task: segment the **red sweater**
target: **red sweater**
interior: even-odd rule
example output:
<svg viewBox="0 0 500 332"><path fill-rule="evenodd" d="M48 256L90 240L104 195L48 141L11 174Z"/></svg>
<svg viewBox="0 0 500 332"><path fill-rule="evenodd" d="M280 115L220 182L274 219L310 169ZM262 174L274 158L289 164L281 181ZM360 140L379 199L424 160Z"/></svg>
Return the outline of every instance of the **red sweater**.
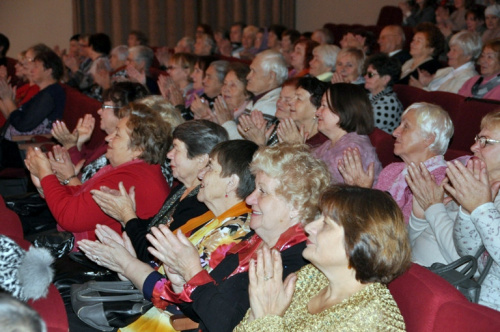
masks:
<svg viewBox="0 0 500 332"><path fill-rule="evenodd" d="M120 233L122 229L119 222L105 214L94 201L90 192L93 189L98 189L102 186L106 186L112 189L118 189L118 183L122 180L128 192L131 186L135 186L136 212L139 218L146 219L152 217L158 212L170 191L170 189L163 176L159 165L150 165L141 160L135 160L116 167L106 166L97 173L90 180L79 186L64 186L60 184L55 175L46 176L41 183L47 203L59 226L65 230L75 233L75 241L87 238L95 241L95 228L97 224L105 224Z"/></svg>

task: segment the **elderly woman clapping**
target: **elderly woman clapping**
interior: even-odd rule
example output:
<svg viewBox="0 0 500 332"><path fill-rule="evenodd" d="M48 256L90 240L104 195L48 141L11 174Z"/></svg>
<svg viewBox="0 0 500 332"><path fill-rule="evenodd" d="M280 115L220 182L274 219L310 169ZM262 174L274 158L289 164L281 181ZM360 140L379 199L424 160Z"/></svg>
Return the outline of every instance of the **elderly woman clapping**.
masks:
<svg viewBox="0 0 500 332"><path fill-rule="evenodd" d="M332 76L331 83L350 83L360 85L364 84L364 80L362 74L365 59L365 55L361 49L355 48L347 48L339 51L337 55L335 67L335 71Z"/></svg>
<svg viewBox="0 0 500 332"><path fill-rule="evenodd" d="M172 261L177 240L167 234L156 233L156 241L151 241L158 251L153 251L157 257L181 274L186 282L172 282L155 287L152 300L155 304L168 302L176 304L189 316L200 322L200 331L231 331L243 317L249 307L248 288L248 271L250 259L258 257L257 250L264 247L267 252L271 247L273 252L279 253L285 265L283 273L285 277L290 273L294 272L307 263L302 257L306 239L303 228L303 224L313 220L317 212L317 205L320 193L326 188L329 182L329 174L324 164L310 155L308 147L304 145L283 143L272 147L262 147L255 155L251 165L252 172L256 177L256 190L245 200L252 208L252 216L250 226L254 232L232 249L220 264L208 274L200 265L183 267ZM308 176L301 176L304 169L310 170ZM200 271L193 275L192 269Z"/></svg>
<svg viewBox="0 0 500 332"><path fill-rule="evenodd" d="M176 247L168 245L169 250L175 250L176 256L172 258L178 266L173 269L167 268L165 271L170 279L180 280L181 276L174 271L189 269L188 273L194 273L191 277L182 273L182 277L190 278L200 271L192 272L199 266L209 272L217 266L229 250L244 238L250 230L250 211L244 200L255 188L254 176L251 174L249 166L257 147L255 143L243 140L233 140L219 143L211 152L208 164L198 175L201 181L200 189L197 195L198 200L206 204L210 211L189 221L178 229L175 236L165 225L150 228L153 235L147 235L149 242L165 233ZM156 283L160 287L165 281L161 275L155 273L151 266L135 258L135 253L128 237L124 233L121 238L104 226L99 226L97 234L102 243L90 241L81 241L80 245L90 259L119 273L132 281L139 289L143 289L150 298ZM145 330L152 328L149 324L162 324L161 317L150 318L159 311L154 308L146 316L133 323L129 328L141 328ZM167 244L161 241L162 246Z"/></svg>
<svg viewBox="0 0 500 332"><path fill-rule="evenodd" d="M450 50L447 55L449 67L440 69L433 75L421 70L419 74L418 79L411 77L408 85L419 87L429 91L443 91L457 93L466 81L477 74L475 67L475 61L478 57L481 51L481 39L476 33L467 31L461 31L453 36L449 42Z"/></svg>
<svg viewBox="0 0 500 332"><path fill-rule="evenodd" d="M170 134L171 130L169 125L161 119L160 115L145 105L132 103L120 110L119 120L114 132L107 136L108 148L106 156L111 165L103 167L92 178L81 185L75 186L67 186L59 181L53 171L49 160L39 149L29 150L25 162L34 183L41 195L45 197L50 210L61 228L74 233L76 240L85 239L95 240L94 230L97 224L104 224L117 231L121 231L121 225L114 219L106 215L92 199L90 191L104 186L114 189L118 189L118 184L122 181L125 189L135 186L137 202L136 207L138 215L142 218L149 218L156 213L171 190L163 177L160 167L171 141Z"/></svg>
<svg viewBox="0 0 500 332"><path fill-rule="evenodd" d="M408 174L408 165L412 164L425 166L433 177L435 182L440 184L445 176L446 164L443 156L447 149L449 141L453 133L453 124L447 112L437 105L425 103L414 103L403 112L401 123L392 135L396 138L394 146L394 154L400 157L404 162L393 163L385 167L379 175L375 188L389 192L394 198L402 210L405 217L405 221L408 222L412 209L412 193L404 177ZM367 172L362 169L360 153L355 149L348 149L344 154L343 159L339 162L338 169L347 184L354 184L365 187L372 187L374 178L373 172L370 167Z"/></svg>
<svg viewBox="0 0 500 332"><path fill-rule="evenodd" d="M173 189L156 215L146 220L139 218L134 209L133 194L129 195L126 191L122 191L120 196L99 190L92 190L93 198L104 212L120 222L123 226L135 250L138 259L148 263L152 258L146 248L150 245L145 236L150 232L151 227L157 227L162 224L166 225L173 231L182 226L189 220L205 213L208 209L203 202L198 201L197 196L201 184L198 173L207 166L210 152L216 144L228 140L226 129L208 120L192 120L178 126L174 131L172 147L167 155L173 175L180 183Z"/></svg>
<svg viewBox="0 0 500 332"><path fill-rule="evenodd" d="M312 263L302 268L296 275L292 274L282 281L282 266L280 257L275 251L271 254L264 249L257 257L257 262L250 261L249 277L250 309L243 320L234 331L297 331L306 328L319 331L405 331L405 324L397 305L385 285L409 268L411 251L402 214L394 200L386 193L376 190L341 185L329 188L322 194L319 205L322 212L320 217L305 227L308 237L307 246L302 255Z"/></svg>

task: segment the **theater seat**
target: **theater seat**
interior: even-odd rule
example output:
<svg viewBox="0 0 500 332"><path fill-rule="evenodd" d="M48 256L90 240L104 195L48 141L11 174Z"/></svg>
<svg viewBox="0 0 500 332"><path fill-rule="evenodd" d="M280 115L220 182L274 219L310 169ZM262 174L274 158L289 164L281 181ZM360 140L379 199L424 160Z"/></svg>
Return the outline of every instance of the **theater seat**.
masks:
<svg viewBox="0 0 500 332"><path fill-rule="evenodd" d="M383 167L384 167L391 163L396 162L401 162L401 159L394 155L393 151L394 147L394 138L387 133L377 128L375 128L373 132L369 135L370 140L372 144L375 148L379 159Z"/></svg>
<svg viewBox="0 0 500 332"><path fill-rule="evenodd" d="M390 283L388 287L399 307L405 321L407 332L454 331L458 332L467 331L500 331L500 313L480 305L470 303L463 295L444 279L417 264L412 264L411 268L405 273ZM481 321L481 327L477 324Z"/></svg>

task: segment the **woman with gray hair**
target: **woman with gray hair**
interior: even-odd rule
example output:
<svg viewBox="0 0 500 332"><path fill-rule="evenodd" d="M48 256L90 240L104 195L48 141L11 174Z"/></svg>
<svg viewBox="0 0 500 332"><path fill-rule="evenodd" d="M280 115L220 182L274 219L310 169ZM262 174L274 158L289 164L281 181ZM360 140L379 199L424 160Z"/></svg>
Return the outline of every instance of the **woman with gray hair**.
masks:
<svg viewBox="0 0 500 332"><path fill-rule="evenodd" d="M324 82L330 82L333 75L333 71L335 71L335 67L337 55L341 49L336 45L322 44L323 45L316 46L313 50L313 59L309 62L310 68L309 74Z"/></svg>
<svg viewBox="0 0 500 332"><path fill-rule="evenodd" d="M462 31L453 35L449 43L450 50L447 54L449 67L440 69L433 75L426 71L419 71L418 79L410 77L409 85L421 88L430 91L443 91L457 93L466 81L472 77L477 75L475 68L475 61L479 56L482 44L479 35L473 32L466 31Z"/></svg>
<svg viewBox="0 0 500 332"><path fill-rule="evenodd" d="M403 112L401 123L392 134L396 139L394 146L394 154L400 157L404 162L391 163L380 172L374 188L389 192L403 211L406 223L408 223L412 209L413 195L406 181L409 165L414 164L427 169L436 183L440 184L446 175L447 166L443 156L446 151L454 130L452 122L447 112L437 105L422 102L412 104ZM344 158L339 163L338 168L346 183L368 188L374 185L374 174L373 167L368 167L367 172L362 168L360 153L355 149L347 149L344 153Z"/></svg>
<svg viewBox="0 0 500 332"><path fill-rule="evenodd" d="M484 12L486 29L483 33L481 37L484 44L489 41L500 38L500 4L494 4L487 7Z"/></svg>
<svg viewBox="0 0 500 332"><path fill-rule="evenodd" d="M336 68L331 80L331 83L350 83L360 85L364 84L364 80L362 75L362 71L364 64L365 58L365 54L360 49L354 48L348 48L340 50L337 56L336 61Z"/></svg>

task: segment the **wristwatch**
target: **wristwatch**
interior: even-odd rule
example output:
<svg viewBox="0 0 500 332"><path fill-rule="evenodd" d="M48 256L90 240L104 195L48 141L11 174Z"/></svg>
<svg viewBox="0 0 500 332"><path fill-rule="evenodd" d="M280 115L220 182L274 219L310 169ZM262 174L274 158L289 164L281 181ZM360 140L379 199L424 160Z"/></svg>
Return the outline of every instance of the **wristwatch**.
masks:
<svg viewBox="0 0 500 332"><path fill-rule="evenodd" d="M70 181L72 178L76 178L77 176L78 175L74 175L70 176L70 177L66 179L61 182L63 186L64 185L68 185Z"/></svg>

